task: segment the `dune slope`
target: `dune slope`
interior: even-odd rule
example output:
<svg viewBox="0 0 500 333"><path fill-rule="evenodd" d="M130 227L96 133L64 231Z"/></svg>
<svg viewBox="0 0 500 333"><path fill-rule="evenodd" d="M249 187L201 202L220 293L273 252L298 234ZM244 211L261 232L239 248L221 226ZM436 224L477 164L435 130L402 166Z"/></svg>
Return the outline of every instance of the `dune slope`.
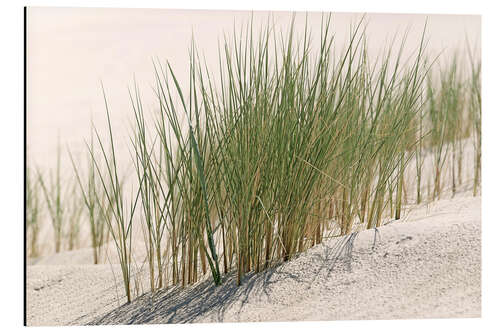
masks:
<svg viewBox="0 0 500 333"><path fill-rule="evenodd" d="M117 307L118 303L124 304L120 285L116 288L110 265L44 265L37 265L28 267L28 325L75 324L120 324L261 321L426 318L477 317L481 315L481 197L462 196L412 208L403 221L392 222L377 229L364 231L341 238L330 239L288 262L261 273L246 277L241 286L237 288L232 277L227 277L221 287L215 287L209 279L185 289L173 288L153 295L148 292L131 303ZM118 279L118 267L113 266Z"/></svg>

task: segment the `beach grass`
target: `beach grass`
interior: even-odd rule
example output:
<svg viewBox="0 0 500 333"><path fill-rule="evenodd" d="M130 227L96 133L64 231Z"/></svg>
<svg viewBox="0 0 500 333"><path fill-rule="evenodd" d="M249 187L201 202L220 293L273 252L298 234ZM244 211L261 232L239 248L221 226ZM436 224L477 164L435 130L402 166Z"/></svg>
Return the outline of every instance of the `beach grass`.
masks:
<svg viewBox="0 0 500 333"><path fill-rule="evenodd" d="M66 192L67 190L67 185L65 186L62 178L61 167L61 151L59 143L57 147L56 167L54 173L50 172L48 176L44 175L39 169L36 170L37 174L37 179L41 187L47 210L49 214L53 229L54 248L56 253L61 252L64 233L65 222L67 222L67 207L66 200L69 200Z"/></svg>
<svg viewBox="0 0 500 333"><path fill-rule="evenodd" d="M155 107L148 113L137 83L129 90L133 121L129 142L134 173L125 175L126 166L119 164L108 102L104 93L107 131L101 133L94 127L87 147L89 162L87 171L80 170L70 154L79 191L68 194L83 203L89 220L94 263L98 263L106 232L110 233L119 258L127 302L132 300L131 266L133 261L132 231L139 226L142 231L151 292L173 285L190 286L209 274L215 285L219 285L226 274L234 274L238 286L250 272L258 272L290 259L327 238L344 235L367 228L377 228L387 219L401 219L409 199L407 177L412 166L416 169L416 203L440 198L448 178L454 195L463 180L464 139L472 137L475 146L473 186L475 196L480 189L481 147L481 65L470 58L470 71L458 53L448 62L438 63L427 55L425 26L418 45L408 55L407 32L374 59L368 56L367 25L363 18L351 27L347 44L338 41L333 32L331 16L324 15L317 41L309 25L298 31L292 18L287 31L277 31L270 22L256 30L252 21L222 38L218 46L218 67L211 71L193 41L189 53L188 81L181 84L178 73L170 62L153 61ZM58 155L55 181L48 187L40 171L38 177L51 216L58 252L63 221L76 213L78 209L63 209ZM423 170L426 159L432 159L431 179L426 179ZM445 177L445 166L451 159L450 177ZM425 199L424 185L427 180L428 193ZM125 185L131 185L130 193L125 191ZM96 137L99 149L93 146Z"/></svg>
<svg viewBox="0 0 500 333"><path fill-rule="evenodd" d="M95 164L91 157L96 155L94 144L93 128L90 135L90 142L86 173L82 170L79 171L76 163L71 152L68 147L69 155L78 187L80 191L80 195L76 197L83 201L83 208L87 214L83 214L88 222L91 245L93 253L93 263L97 264L101 262L103 258L103 244L109 240L109 230L106 221L110 220L111 206L109 200L106 200L106 194L97 175Z"/></svg>
<svg viewBox="0 0 500 333"><path fill-rule="evenodd" d="M26 213L27 245L27 256L33 258L38 257L40 253L39 244L39 235L42 222L42 202L40 185L37 179L34 178L33 171L29 168L26 169L26 195L25 199Z"/></svg>
<svg viewBox="0 0 500 333"><path fill-rule="evenodd" d="M87 144L88 151L97 172L98 177L105 194L104 203L97 201L100 211L105 212L108 206L111 210L111 214L103 214L104 218L112 237L118 254L127 302L130 302L132 298L131 289L132 245L133 221L140 192L139 190L132 190L129 203L124 194L123 181L119 176L120 173L116 155L115 144L106 95L102 87L105 104L107 120L107 131L110 149L108 150L103 141L104 139L94 125L94 132L99 144L99 151L94 151L91 145ZM99 156L104 160L104 166L99 164ZM142 185L142 176L139 183L139 189Z"/></svg>

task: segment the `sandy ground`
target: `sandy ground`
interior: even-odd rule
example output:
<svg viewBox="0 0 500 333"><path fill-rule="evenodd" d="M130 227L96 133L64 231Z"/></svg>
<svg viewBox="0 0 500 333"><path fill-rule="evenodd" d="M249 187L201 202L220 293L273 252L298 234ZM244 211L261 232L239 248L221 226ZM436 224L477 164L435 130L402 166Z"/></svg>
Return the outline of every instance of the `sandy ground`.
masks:
<svg viewBox="0 0 500 333"><path fill-rule="evenodd" d="M307 251L291 261L262 273L246 277L241 286L237 288L232 277L226 277L222 286L216 288L209 279L185 289L173 288L153 295L146 293L130 304L123 305L125 301L119 279L120 275L119 266L107 264L91 265L90 248L43 258L35 265L28 266L27 295L28 325L120 324L163 323L314 320L481 317L481 198L462 193L456 197L412 208L402 221L389 223L377 229L364 231L341 238L331 239ZM137 291L140 295L145 289L141 286L147 279L138 279Z"/></svg>

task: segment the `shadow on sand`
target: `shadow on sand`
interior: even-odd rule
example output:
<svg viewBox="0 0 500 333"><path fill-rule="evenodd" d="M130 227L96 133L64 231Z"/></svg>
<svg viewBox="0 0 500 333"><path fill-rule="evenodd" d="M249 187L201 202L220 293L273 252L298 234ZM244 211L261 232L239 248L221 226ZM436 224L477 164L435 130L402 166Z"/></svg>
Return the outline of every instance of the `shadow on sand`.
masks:
<svg viewBox="0 0 500 333"><path fill-rule="evenodd" d="M354 243L358 233L354 233L322 244L318 250L313 252L308 264L307 273L287 268L293 261L278 265L259 273L250 273L245 276L240 286L236 285L234 274L228 274L223 280L222 285L216 287L210 279L206 279L193 286L184 288L174 287L153 294L147 293L139 297L132 302L121 306L87 324L93 325L112 324L142 324L165 323L188 323L209 317L206 321L220 322L224 320L224 315L229 307L235 308L239 307L237 314L242 312L250 297L268 297L275 283L284 283L288 280L293 280L302 284L312 285L320 272L329 278L333 271L338 269L351 271L352 254Z"/></svg>

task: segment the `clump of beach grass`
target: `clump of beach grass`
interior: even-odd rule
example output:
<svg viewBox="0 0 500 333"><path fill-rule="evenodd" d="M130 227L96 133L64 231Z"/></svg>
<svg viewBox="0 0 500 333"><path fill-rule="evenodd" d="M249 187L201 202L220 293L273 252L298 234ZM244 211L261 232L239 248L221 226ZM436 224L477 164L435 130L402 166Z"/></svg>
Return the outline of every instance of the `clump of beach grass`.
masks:
<svg viewBox="0 0 500 333"><path fill-rule="evenodd" d="M61 250L67 211L66 203L65 199L68 198L66 191L68 186L64 186L61 171L61 158L60 147L58 144L57 151L56 166L55 173L50 172L47 180L41 171L37 168L37 178L40 184L42 191L44 200L49 214L53 229L54 245L55 251L57 254Z"/></svg>
<svg viewBox="0 0 500 333"><path fill-rule="evenodd" d="M136 211L137 203L140 192L139 190L135 195L133 190L129 202L127 202L123 192L123 182L120 178L116 155L115 144L107 100L103 89L103 94L105 103L107 120L107 133L109 136L109 141L110 149L108 150L101 135L94 126L94 132L99 144L99 151L95 152L92 146L87 143L88 151L95 167L99 179L104 191L105 197L104 203L97 201L100 211L105 212L108 206L111 210L111 214L102 214L113 239L118 254L126 297L128 303L132 300L131 289L132 239L132 227L134 215ZM104 161L104 166L98 164L100 155ZM142 177L138 187L142 187Z"/></svg>
<svg viewBox="0 0 500 333"><path fill-rule="evenodd" d="M474 149L474 164L473 187L473 195L476 196L480 188L481 174L481 124L482 120L481 113L481 61L476 60L468 43L468 59L470 74L469 84L467 86L468 97L469 103L468 107L469 115L468 119L471 124Z"/></svg>
<svg viewBox="0 0 500 333"><path fill-rule="evenodd" d="M219 52L219 72L214 76L201 61L194 44L191 49L188 93L184 93L170 65L156 64L156 93L159 109L153 131L148 131L137 87L132 97L136 128L133 139L137 177L142 185L140 189L148 253L162 254L156 243L164 229L170 255L162 261L155 258L158 268L153 268L153 255L149 255L150 272L171 271L172 283L184 285L196 282L200 263L203 274L209 267L216 285L220 280L218 257L220 256L225 274L235 267L238 285L249 270L259 271L279 260L288 260L295 254L321 242L324 233L338 226L341 235L351 232L355 217L359 215L369 228L380 225L384 210L394 207L398 218L401 210L403 188L402 177L412 153L407 152L419 139L412 124L422 105L422 89L427 67L423 59L424 37L410 65L403 68L402 51L405 44L402 40L395 64L390 65L391 52L380 63L369 64L362 22L352 27L348 46L336 60L333 56L334 41L328 17L323 24L318 54L313 53L310 31L306 24L302 42L296 41L293 21L287 35L279 34L268 26L255 36L251 25L230 38L226 36ZM396 194L395 202L387 190ZM221 243L216 249L215 238Z"/></svg>
<svg viewBox="0 0 500 333"><path fill-rule="evenodd" d="M94 147L94 134L92 131L89 146L90 152L88 156L87 168L86 172L79 172L76 164L70 151L69 152L70 159L72 164L78 186L81 194L79 197L84 204L84 208L89 225L91 246L93 251L93 263L98 264L102 259L103 244L108 240L109 232L106 221L110 219L111 209L110 201L106 199L106 194L97 175L95 165L92 156L97 156Z"/></svg>
<svg viewBox="0 0 500 333"><path fill-rule="evenodd" d="M68 221L67 234L66 236L68 244L68 250L74 250L80 246L80 225L84 206L83 201L78 190L78 185L75 181L71 186L71 190L67 195L68 199L71 198L70 204L69 202L68 207Z"/></svg>
<svg viewBox="0 0 500 333"><path fill-rule="evenodd" d="M432 150L433 158L433 185L432 200L439 199L443 190L443 181L445 166L449 167L452 197L456 193L457 187L463 183L463 160L465 140L472 136L474 144L480 141L480 122L474 120L480 118L480 102L478 105L478 95L474 86L478 81L477 76L480 70L476 70L476 65L472 63L472 71L468 77L464 71L464 60L456 51L452 58L446 63L440 65L437 70L437 75L435 72L428 76L427 96L428 100L427 113L428 131L427 146Z"/></svg>
<svg viewBox="0 0 500 333"><path fill-rule="evenodd" d="M187 286L210 274L216 286L222 282L223 274L235 274L238 285L249 272L258 272L291 258L330 237L345 235L361 229L379 227L386 218L400 219L408 196L405 176L413 158L417 169L417 204L424 200L423 182L429 181L428 196L438 200L443 188L443 169L451 154L451 181L453 194L462 180L463 139L473 135L475 148L474 195L480 188L481 113L480 64L471 60L470 80L463 72L457 56L434 72L426 54L425 27L418 46L405 58L407 31L398 45L395 40L374 61L368 55L367 28L363 19L351 26L348 42L341 48L332 31L331 16L325 15L322 21L319 39L315 43L307 21L303 31L297 31L293 18L287 32L278 31L269 23L256 32L252 22L223 37L219 45L218 67L211 71L193 42L189 51L189 79L183 87L170 62L153 61L155 78L153 89L156 105L149 117L144 108L141 92L135 82L130 94L133 118L130 153L135 172L127 180L133 191L125 193L123 173L117 157L108 102L104 93L108 132L99 133L94 126L88 146L89 167L86 171L79 170L70 156L90 224L94 263L98 263L105 233L110 232L119 257L127 302L132 300L131 266L133 262L132 232L137 221L141 221L151 292L171 285ZM39 172L39 178L53 222L56 238L64 217L59 176L49 190ZM433 163L432 179L424 179L423 166L428 154L424 150L430 150ZM100 148L94 150L94 135Z"/></svg>
<svg viewBox="0 0 500 333"><path fill-rule="evenodd" d="M27 244L27 253L28 257L38 257L40 253L39 244L39 235L41 226L42 214L42 199L40 195L40 184L35 176L34 179L33 171L28 167L26 170L26 211Z"/></svg>

